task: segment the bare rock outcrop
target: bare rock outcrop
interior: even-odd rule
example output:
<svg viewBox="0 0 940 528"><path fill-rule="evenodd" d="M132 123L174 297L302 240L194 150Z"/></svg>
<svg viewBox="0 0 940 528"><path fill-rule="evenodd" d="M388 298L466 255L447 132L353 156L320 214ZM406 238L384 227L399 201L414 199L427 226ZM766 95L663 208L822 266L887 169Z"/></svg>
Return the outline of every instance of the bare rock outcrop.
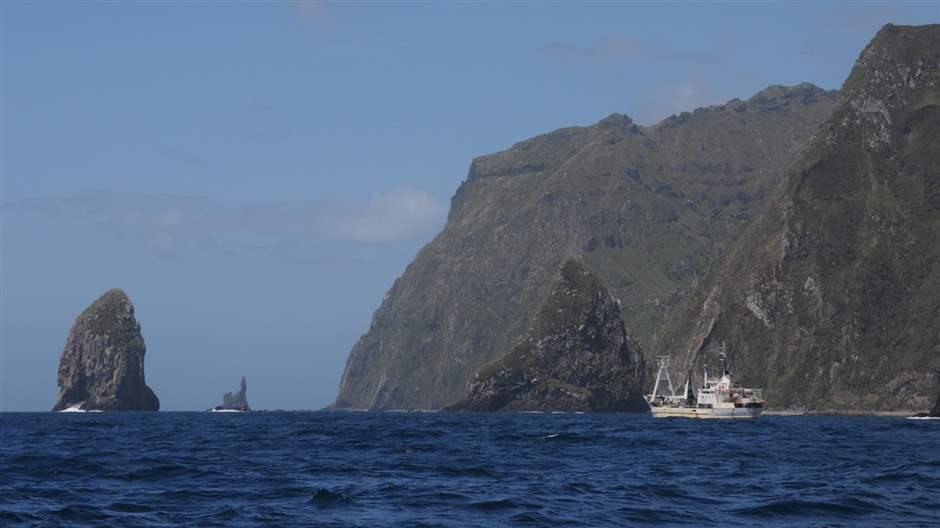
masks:
<svg viewBox="0 0 940 528"><path fill-rule="evenodd" d="M144 370L145 343L140 331L140 326L135 317L133 304L124 291L117 289L112 289L101 296L78 316L70 331L60 361L58 372L59 395L52 411L70 409L113 411L159 411L159 399L146 384Z"/></svg>
<svg viewBox="0 0 940 528"><path fill-rule="evenodd" d="M501 359L485 366L473 376L467 386L465 398L448 410L487 411L644 411L647 407L642 400L643 364L639 346L627 336L621 316L620 304L580 259L572 258L564 263L547 299L543 303L525 339Z"/></svg>
<svg viewBox="0 0 940 528"><path fill-rule="evenodd" d="M222 405L216 406L213 410L224 410L251 411L247 401L247 386L245 377L243 376L240 383L240 389L236 392L227 392L223 397L223 401Z"/></svg>

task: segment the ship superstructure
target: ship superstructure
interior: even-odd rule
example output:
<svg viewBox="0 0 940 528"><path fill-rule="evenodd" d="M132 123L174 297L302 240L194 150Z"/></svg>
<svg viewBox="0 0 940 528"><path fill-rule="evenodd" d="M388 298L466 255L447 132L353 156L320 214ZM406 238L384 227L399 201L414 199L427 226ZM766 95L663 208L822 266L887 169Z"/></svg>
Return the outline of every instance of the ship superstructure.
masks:
<svg viewBox="0 0 940 528"><path fill-rule="evenodd" d="M733 376L727 368L727 357L723 351L720 355L721 367L721 375L716 378L709 378L708 369L704 366L703 385L693 394L691 384L691 371L687 377L682 394L676 394L669 372L669 356L658 356L658 372L652 394L644 396L654 417L721 418L755 419L762 413L765 404L761 389L746 388L733 381ZM665 380L669 393L660 392L661 384Z"/></svg>

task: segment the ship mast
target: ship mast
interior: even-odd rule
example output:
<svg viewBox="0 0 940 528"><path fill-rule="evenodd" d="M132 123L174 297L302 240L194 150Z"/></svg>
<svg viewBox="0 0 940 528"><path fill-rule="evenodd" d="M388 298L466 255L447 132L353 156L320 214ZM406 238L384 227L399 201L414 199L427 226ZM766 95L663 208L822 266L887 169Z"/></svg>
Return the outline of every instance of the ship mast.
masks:
<svg viewBox="0 0 940 528"><path fill-rule="evenodd" d="M657 356L658 371L656 380L652 394L652 398L655 399L663 374L665 374L665 376L671 396L675 396L674 388L668 371L669 363L669 356Z"/></svg>
<svg viewBox="0 0 940 528"><path fill-rule="evenodd" d="M721 371L722 369L721 376L727 375L731 375L727 367L727 357L726 353L727 349L726 343L722 342L719 352L719 359L721 366Z"/></svg>

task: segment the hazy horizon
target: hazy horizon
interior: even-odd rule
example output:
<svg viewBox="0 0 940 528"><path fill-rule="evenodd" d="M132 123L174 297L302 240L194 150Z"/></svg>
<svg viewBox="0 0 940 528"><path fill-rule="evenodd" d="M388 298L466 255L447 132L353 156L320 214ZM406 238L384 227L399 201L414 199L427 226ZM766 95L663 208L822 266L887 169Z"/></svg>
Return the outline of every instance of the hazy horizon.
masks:
<svg viewBox="0 0 940 528"><path fill-rule="evenodd" d="M769 5L722 4L664 5L385 5L294 2L279 4L109 4L4 2L0 12L0 411L47 411L56 400L56 369L70 326L85 307L110 288L122 288L131 296L147 347L146 375L164 410L201 410L215 405L246 376L250 405L259 409L319 409L333 401L347 355L388 290L414 256L444 225L450 197L464 178L471 159L560 127L591 124L617 111L647 126L675 113L750 96L770 85L809 82L826 89L838 89L864 46L885 23L924 24L939 21L936 2Z"/></svg>

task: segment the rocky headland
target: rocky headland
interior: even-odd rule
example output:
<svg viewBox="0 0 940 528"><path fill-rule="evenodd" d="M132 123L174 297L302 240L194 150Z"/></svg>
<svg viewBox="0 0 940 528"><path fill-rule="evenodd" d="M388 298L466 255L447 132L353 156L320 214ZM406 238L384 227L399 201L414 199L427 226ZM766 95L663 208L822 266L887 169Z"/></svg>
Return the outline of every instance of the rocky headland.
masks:
<svg viewBox="0 0 940 528"><path fill-rule="evenodd" d="M940 179L940 25L909 27L886 25L864 49L840 91L839 103L804 153L789 170L776 198L702 281L694 295L667 320L655 352L673 355L675 364L714 363L718 347L726 345L738 376L764 388L771 408L832 412L912 411L930 407L940 388Z"/></svg>
<svg viewBox="0 0 940 528"><path fill-rule="evenodd" d="M334 407L352 409L438 409L462 400L467 382L483 365L497 360L522 339L550 290L554 274L568 257L580 255L616 298L622 299L621 317L644 350L651 350L669 308L684 300L715 258L723 254L768 201L784 173L834 107L837 93L806 84L793 86L772 86L747 99L681 113L652 126L640 126L623 114L613 114L590 126L564 128L523 141L504 151L474 159L465 180L453 196L446 226L417 256L387 293L369 328L350 352Z"/></svg>
<svg viewBox="0 0 940 528"><path fill-rule="evenodd" d="M112 289L101 296L80 314L71 328L59 363L58 378L59 395L52 410L59 411L70 409L112 411L159 411L159 399L146 384L144 370L145 343L135 316L133 304L124 291L117 289Z"/></svg>
<svg viewBox="0 0 940 528"><path fill-rule="evenodd" d="M764 388L771 409L811 412L908 412L929 407L940 385L940 225L940 26L885 26L866 47L838 94L808 84L769 87L751 98L681 113L647 128L618 113L589 126L565 128L518 143L506 151L476 158L452 200L446 227L416 257L386 295L369 328L350 352L334 407L361 409L437 409L464 400L468 382L502 395L494 369L534 325L552 286L552 277L567 258L579 255L615 298L624 299L620 315L648 357L669 354L678 370L705 362L715 364L715 351L726 346L738 378Z"/></svg>
<svg viewBox="0 0 940 528"><path fill-rule="evenodd" d="M463 400L452 406L447 410L488 411L641 411L647 409L641 394L644 366L638 345L627 336L621 316L620 302L613 298L602 283L586 266L582 259L571 258L563 264L548 296L540 308L526 337L501 359L485 366L472 377Z"/></svg>

